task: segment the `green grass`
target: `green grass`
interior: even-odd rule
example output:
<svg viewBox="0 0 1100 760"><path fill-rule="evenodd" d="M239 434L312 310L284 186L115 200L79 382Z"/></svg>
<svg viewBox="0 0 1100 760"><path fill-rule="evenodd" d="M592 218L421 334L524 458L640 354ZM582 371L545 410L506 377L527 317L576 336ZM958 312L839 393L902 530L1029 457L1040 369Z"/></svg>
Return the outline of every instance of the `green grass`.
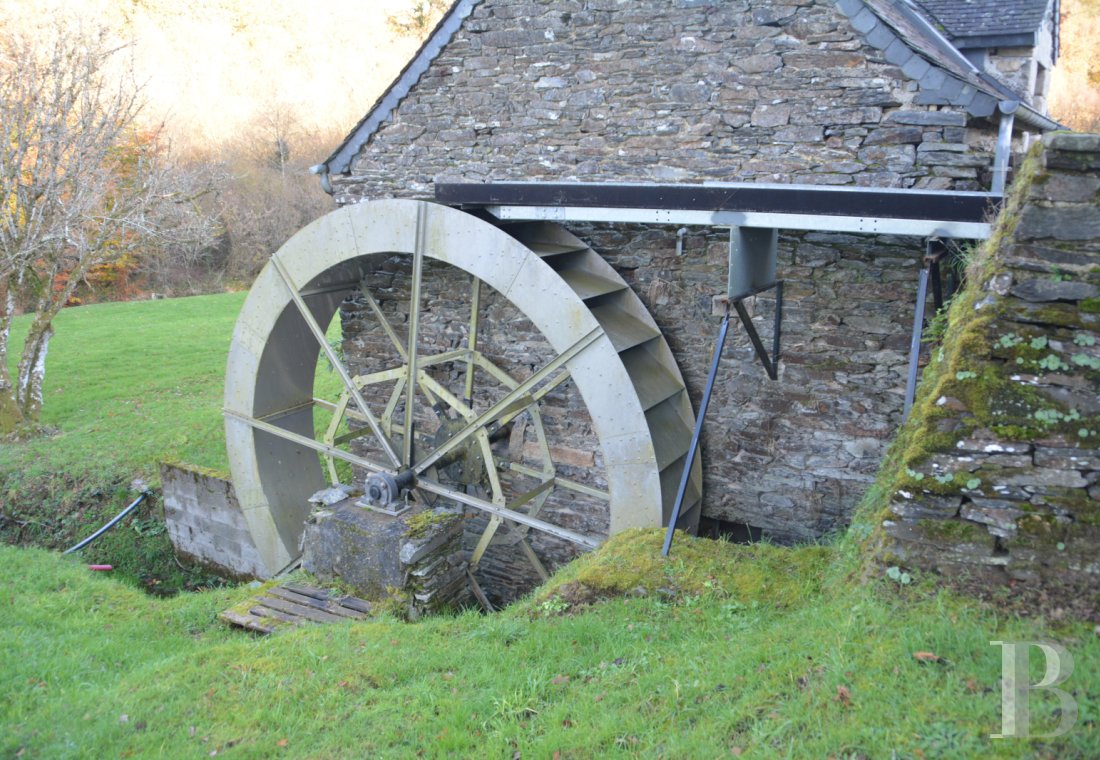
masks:
<svg viewBox="0 0 1100 760"><path fill-rule="evenodd" d="M0 518L0 540L62 549L87 535L136 496L129 483L138 476L154 487L159 485L158 462L183 462L224 474L228 470L221 410L228 346L245 296L244 292L166 300L100 304L65 309L58 315L47 361L42 421L55 434L17 443L0 443ZM134 516L83 552L86 561L112 563L123 576L147 589L167 592L209 584L208 574L182 570L174 561L155 497ZM31 317L25 315L14 320L9 358L13 371ZM318 371L318 392L329 395L337 388L337 377L323 365Z"/></svg>
<svg viewBox="0 0 1100 760"><path fill-rule="evenodd" d="M215 623L215 612L243 598L249 589L222 590L158 600L88 572L73 562L39 551L0 547L0 575L6 611L0 618L0 755L10 757L195 757L230 751L237 757L533 757L731 757L865 757L870 758L1095 757L1100 747L1095 721L1100 689L1100 645L1089 626L1073 625L1053 631L1040 623L1000 618L945 593L878 580L864 586L846 581L843 553L821 548L741 547L698 539L677 543L672 560L659 559L660 534L630 533L553 580L540 594L495 616L468 613L410 624L389 620L321 626L260 638ZM1075 657L1075 671L1063 687L1074 695L1081 711L1076 727L1058 740L991 740L1000 727L1000 651L989 640L1026 640L1057 635ZM646 589L576 608L554 603L584 578L612 575ZM1053 727L1056 699L1036 692L1031 705L1034 731ZM934 652L943 661L922 663L913 653Z"/></svg>
<svg viewBox="0 0 1100 760"><path fill-rule="evenodd" d="M246 600L249 588L217 589L160 600L84 567L89 560L0 545L0 756L5 757L284 757L731 757L852 758L1099 757L1100 641L1089 625L1017 618L934 588L929 577L903 587L862 563L856 539L796 549L681 539L668 560L660 558L658 531L626 532L560 572L534 596L493 617L471 612L406 624L387 619L295 630L262 639L218 624L216 612ZM56 437L0 447L0 494L5 514L21 498L23 514L58 535L85 533L128 498L128 477L153 477L156 461L176 458L214 469L225 468L220 408L226 349L242 295L73 308L61 315L47 373L45 423L60 429ZM1074 730L1057 739L991 740L1000 727L1000 650L989 641L1057 639L1074 655L1075 671L1063 685L1081 710ZM94 546L126 563L122 576L151 585L169 553L154 512L145 511ZM1032 695L1033 730L1050 730L1058 702L1049 692ZM1041 677L1042 657L1033 657L1032 680ZM921 662L915 652L933 652L939 661Z"/></svg>
<svg viewBox="0 0 1100 760"><path fill-rule="evenodd" d="M159 459L175 459L218 470L227 469L221 405L227 353L234 324L246 294L236 293L145 302L109 303L65 309L58 315L47 361L42 424L58 429L58 435L0 449L0 470L19 469L27 476L63 471L75 474L122 471L154 477ZM17 319L13 328L12 365L18 355L29 320L26 316Z"/></svg>

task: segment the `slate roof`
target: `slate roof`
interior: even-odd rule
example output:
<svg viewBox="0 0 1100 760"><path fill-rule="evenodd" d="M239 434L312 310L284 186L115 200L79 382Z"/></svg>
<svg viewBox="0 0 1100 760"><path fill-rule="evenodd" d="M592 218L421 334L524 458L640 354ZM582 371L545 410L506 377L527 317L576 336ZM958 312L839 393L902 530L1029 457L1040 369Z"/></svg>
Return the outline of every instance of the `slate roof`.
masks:
<svg viewBox="0 0 1100 760"><path fill-rule="evenodd" d="M971 37L1033 35L1038 31L1051 0L915 0L916 4L934 20L953 41Z"/></svg>

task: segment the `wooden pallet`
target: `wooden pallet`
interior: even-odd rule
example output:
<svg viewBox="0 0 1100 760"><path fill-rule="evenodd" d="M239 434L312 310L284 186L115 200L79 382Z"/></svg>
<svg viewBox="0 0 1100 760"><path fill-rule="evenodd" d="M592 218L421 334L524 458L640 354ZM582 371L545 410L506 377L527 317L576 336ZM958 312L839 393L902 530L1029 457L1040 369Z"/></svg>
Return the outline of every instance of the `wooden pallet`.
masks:
<svg viewBox="0 0 1100 760"><path fill-rule="evenodd" d="M333 596L328 591L296 583L288 583L281 586L266 589L258 596L245 605L238 605L219 614L220 619L233 625L264 634L269 634L280 629L294 627L307 623L332 623L355 619L363 619L370 616L372 606L366 601L352 596Z"/></svg>

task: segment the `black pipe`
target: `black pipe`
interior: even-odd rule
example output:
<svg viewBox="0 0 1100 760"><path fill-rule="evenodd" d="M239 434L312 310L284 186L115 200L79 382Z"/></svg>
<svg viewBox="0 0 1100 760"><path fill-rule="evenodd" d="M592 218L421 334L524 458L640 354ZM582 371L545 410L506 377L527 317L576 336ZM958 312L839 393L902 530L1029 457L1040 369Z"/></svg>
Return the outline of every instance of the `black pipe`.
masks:
<svg viewBox="0 0 1100 760"><path fill-rule="evenodd" d="M68 554L82 549L107 531L133 511L149 495L149 491L145 490L129 505L113 518L94 533L72 547L63 552L63 554Z"/></svg>

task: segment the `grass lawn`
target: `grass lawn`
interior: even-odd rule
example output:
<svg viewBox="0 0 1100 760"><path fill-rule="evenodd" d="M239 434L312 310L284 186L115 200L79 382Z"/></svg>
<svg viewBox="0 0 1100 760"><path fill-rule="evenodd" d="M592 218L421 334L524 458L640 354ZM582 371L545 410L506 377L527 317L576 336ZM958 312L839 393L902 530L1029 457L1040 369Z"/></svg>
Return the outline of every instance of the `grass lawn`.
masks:
<svg viewBox="0 0 1100 760"><path fill-rule="evenodd" d="M1100 697L1100 645L1090 626L1078 624L1052 631L1041 623L1004 618L948 595L879 578L865 585L847 580L844 547L789 549L684 539L669 560L660 560L658 531L628 533L561 573L535 597L493 616L469 613L408 624L388 619L313 627L261 638L221 626L214 614L251 591L240 587L156 600L44 551L0 547L0 582L6 590L0 620L0 755L7 757L352 757L580 758L610 756L636 757L945 758L1008 757L1094 758L1100 751L1096 712ZM990 640L1029 640L1056 635L1075 657L1075 671L1062 686L1076 698L1080 714L1074 729L1056 739L989 739L1000 730L1000 651ZM1058 699L1036 691L1031 700L1032 731L1050 731ZM1041 676L1042 656L1034 656L1033 680Z"/></svg>
<svg viewBox="0 0 1100 760"><path fill-rule="evenodd" d="M136 496L129 483L137 476L154 486L159 484L158 461L180 461L221 472L228 470L221 412L227 352L244 292L164 300L98 304L65 309L58 315L47 361L42 422L56 434L20 443L0 443L0 517L0 541L63 548L83 538ZM151 499L129 522L105 535L83 553L86 561L110 563L129 580L151 589L172 590L209 583L208 575L181 570L175 563L159 514L157 499ZM14 320L9 358L13 370L31 317L25 315ZM318 372L318 393L332 393L339 382L324 366Z"/></svg>
<svg viewBox="0 0 1100 760"><path fill-rule="evenodd" d="M850 758L1100 757L1100 640L1091 625L1020 618L1002 611L1014 606L985 606L936 589L928 576L906 586L862 565L856 538L810 547L739 546L686 537L662 560L658 531L633 531L565 568L532 597L492 617L471 612L409 624L386 618L290 631L262 639L221 625L215 614L255 593L247 587L221 588L161 600L85 567L97 556L63 557L54 552L0 545L0 757L417 757L584 758L605 756L687 758L733 757ZM0 449L0 511L10 525L45 525L53 537L84 534L129 497L123 484L136 474L152 479L158 459L174 459L224 469L220 405L226 348L243 295L226 295L69 309L60 316L47 374L45 423L59 428L56 436ZM1072 674L1061 685L1080 713L1071 731L1056 738L990 739L1001 730L1001 649L989 642L1059 640L1075 658ZM150 586L151 568L172 559L154 514L145 512L95 544L131 563L115 573ZM1048 690L1031 692L1031 731L1042 735L1056 726L1061 702ZM1044 658L1032 648L1031 682L1043 676Z"/></svg>
<svg viewBox="0 0 1100 760"><path fill-rule="evenodd" d="M28 476L61 471L79 474L123 472L155 477L157 460L175 459L219 470L227 469L221 411L226 358L234 324L246 294L235 293L144 302L110 303L64 309L56 319L47 362L42 423L60 431L54 436L0 449L0 471L18 469ZM11 362L14 368L30 318L19 317L14 325Z"/></svg>

